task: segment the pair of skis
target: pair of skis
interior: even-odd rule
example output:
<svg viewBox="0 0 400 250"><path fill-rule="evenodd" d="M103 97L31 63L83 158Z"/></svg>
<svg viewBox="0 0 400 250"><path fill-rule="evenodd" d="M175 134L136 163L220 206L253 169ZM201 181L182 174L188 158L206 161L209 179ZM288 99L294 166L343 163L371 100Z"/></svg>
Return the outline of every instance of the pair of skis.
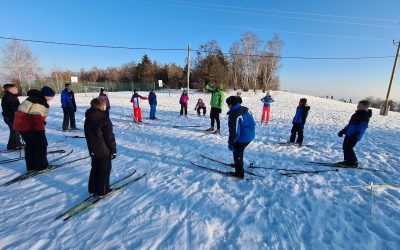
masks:
<svg viewBox="0 0 400 250"><path fill-rule="evenodd" d="M1 186L8 186L14 183L23 181L31 178L35 176L43 174L60 168L66 165L79 161L89 158L91 157L89 156L79 158L56 165L54 163L59 160L70 155L73 151L72 149L70 152L58 158L51 161L49 167L45 169L40 171L36 170L29 171L11 180L0 185Z"/></svg>
<svg viewBox="0 0 400 250"><path fill-rule="evenodd" d="M142 174L137 177L127 181L126 180L133 176L137 172L134 170L133 172L113 183L110 186L112 190L105 196L91 195L86 198L82 201L71 208L62 213L54 219L57 220L63 218L63 221L67 221L88 210L101 202L126 189L131 185L136 182L145 177L146 173ZM125 181L126 181L123 185L119 185Z"/></svg>
<svg viewBox="0 0 400 250"><path fill-rule="evenodd" d="M238 177L233 176L228 172L223 171L213 168L201 165L196 163L192 161L189 162L194 166L210 171L226 176L231 177L237 178ZM211 158L202 154L201 153L201 157L211 161L216 162L225 166L227 166L231 168L234 168L234 165L220 161L216 159ZM252 176L261 178L265 178L265 176L259 175L247 170L245 170L245 173Z"/></svg>
<svg viewBox="0 0 400 250"><path fill-rule="evenodd" d="M21 156L19 157L3 160L0 161L0 164L12 163L13 162L19 161L24 159L26 158ZM65 150L53 150L55 151L50 151L46 153L48 154L54 154L61 153L65 153ZM20 151L9 151L12 152L22 152Z"/></svg>

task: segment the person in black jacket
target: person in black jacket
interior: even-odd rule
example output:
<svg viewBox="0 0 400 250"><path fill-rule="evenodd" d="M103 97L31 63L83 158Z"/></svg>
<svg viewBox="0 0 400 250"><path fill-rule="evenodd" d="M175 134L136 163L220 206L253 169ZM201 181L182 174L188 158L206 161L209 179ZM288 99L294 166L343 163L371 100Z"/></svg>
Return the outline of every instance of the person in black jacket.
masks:
<svg viewBox="0 0 400 250"><path fill-rule="evenodd" d="M4 91L4 95L1 101L2 113L5 122L8 126L10 131L9 138L7 145L7 150L19 150L23 147L21 142L21 138L19 132L15 131L13 127L14 118L15 116L15 112L17 111L20 104L18 97L17 98L18 91L17 87L13 84L5 84L3 87Z"/></svg>
<svg viewBox="0 0 400 250"><path fill-rule="evenodd" d="M343 145L344 161L338 163L349 167L358 167L358 160L355 154L353 149L357 143L362 137L368 127L369 121L372 115L372 111L373 110L369 109L370 104L368 100L361 100L358 105L356 112L352 115L350 120L347 126L338 133L339 138L345 135Z"/></svg>
<svg viewBox="0 0 400 250"><path fill-rule="evenodd" d="M85 114L86 119L84 123L84 131L90 156L92 160L91 165L92 166L89 179L88 190L90 194L103 196L110 192L109 179L112 165L111 160L116 158L117 155L115 138L113 132L113 126L111 121L107 116L105 112L106 110L106 105L103 99L99 98L95 98L90 102L91 108L88 109Z"/></svg>
<svg viewBox="0 0 400 250"><path fill-rule="evenodd" d="M297 107L295 116L293 119L293 126L291 130L291 132L290 143L294 143L296 138L296 134L299 134L298 135L296 143L300 146L302 145L303 141L303 133L304 127L310 108L307 104L307 99L305 98L301 98L299 102L299 106Z"/></svg>

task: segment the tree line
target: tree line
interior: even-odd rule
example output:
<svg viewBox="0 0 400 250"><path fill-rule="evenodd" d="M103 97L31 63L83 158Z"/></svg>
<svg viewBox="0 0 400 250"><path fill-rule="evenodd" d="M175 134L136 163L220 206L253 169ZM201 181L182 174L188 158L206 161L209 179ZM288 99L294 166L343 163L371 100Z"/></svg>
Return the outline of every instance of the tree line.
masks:
<svg viewBox="0 0 400 250"><path fill-rule="evenodd" d="M255 33L247 32L242 34L239 40L234 42L230 48L229 53L223 53L216 40L207 41L194 51L195 55L190 68L190 88L201 88L205 81L215 84L223 84L225 88L241 89L244 91L262 89L263 91L279 89L279 79L280 57L284 44L277 33L269 41L262 41ZM122 65L110 67L103 69L96 67L89 69L82 69L78 72L67 70L52 69L50 75L43 76L37 58L26 45L17 40L13 40L3 47L0 62L2 76L6 81L16 84L24 94L33 86L46 84L54 86L57 90L62 89L64 83L70 81L71 76L77 76L80 83L90 82L93 84L107 82L112 84L133 83L131 82L146 83L153 86L154 82L161 80L170 88L177 88L186 87L187 77L187 58L185 58L185 65L181 66L174 63L159 63L145 54L139 62L132 61Z"/></svg>

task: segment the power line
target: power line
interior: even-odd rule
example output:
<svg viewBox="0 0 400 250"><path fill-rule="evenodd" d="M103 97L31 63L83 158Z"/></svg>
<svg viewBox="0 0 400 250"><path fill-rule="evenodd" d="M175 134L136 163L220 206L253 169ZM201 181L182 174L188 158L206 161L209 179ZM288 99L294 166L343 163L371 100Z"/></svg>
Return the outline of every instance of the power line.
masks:
<svg viewBox="0 0 400 250"><path fill-rule="evenodd" d="M356 20L377 21L390 22L399 23L400 19L392 19L376 18L364 17L350 16L336 15L326 14L314 13L302 12L288 11L273 9L267 9L251 8L238 6L226 5L213 4L207 3L192 2L184 1L180 1L166 0L166 2L171 2L187 4L199 5L208 6L220 7L236 9L250 10L254 11L265 12L272 12L290 14L300 15L313 16L324 17L333 18L337 18L352 19Z"/></svg>
<svg viewBox="0 0 400 250"><path fill-rule="evenodd" d="M167 6L173 6L187 8L206 10L208 10L220 12L235 13L240 14L245 14L261 16L266 16L278 18L290 19L308 21L326 22L331 23L344 24L364 26L383 28L396 28L396 29L400 28L400 26L396 25L385 25L375 24L361 23L345 21L330 20L326 19L321 19L302 17L286 16L275 14L260 13L247 11L233 10L217 8L197 6L180 3L179 4L175 3L155 3L139 1L140 2L148 4L157 4Z"/></svg>
<svg viewBox="0 0 400 250"><path fill-rule="evenodd" d="M86 44L74 43L62 42L48 41L40 40L26 39L11 37L6 37L0 36L0 39L5 40L12 40L28 42L46 44L60 45L67 46L87 47L94 48L114 49L135 50L140 50L163 51L187 51L187 48L161 48L139 47L117 46L106 45ZM315 57L293 56L281 56L267 55L251 54L235 53L231 53L221 52L221 54L228 55L232 55L254 57L259 57L263 58L274 57L284 59L290 59L313 60L353 60L376 59L381 59L392 58L395 56L372 56L350 57ZM204 53L212 53L212 51L195 49L190 51Z"/></svg>

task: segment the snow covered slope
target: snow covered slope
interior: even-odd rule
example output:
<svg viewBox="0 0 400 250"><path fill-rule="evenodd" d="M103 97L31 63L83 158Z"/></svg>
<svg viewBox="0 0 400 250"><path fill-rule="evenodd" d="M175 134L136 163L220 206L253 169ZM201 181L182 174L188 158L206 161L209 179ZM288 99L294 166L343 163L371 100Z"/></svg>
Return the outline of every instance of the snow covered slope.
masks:
<svg viewBox="0 0 400 250"><path fill-rule="evenodd" d="M158 93L157 121L145 119L142 127L131 123L130 92L109 93L112 108L110 112L118 147L118 157L113 161L112 182L136 169L140 173L147 172L147 177L88 211L66 222L54 218L87 196L87 184L91 160L80 161L23 182L0 188L0 249L263 249L400 249L400 188L395 186L373 186L373 197L368 183L381 184L398 184L400 159L400 113L390 113L388 117L379 116L379 111L374 109L370 125L363 139L355 148L362 167L384 170L379 172L348 169L317 174L303 174L292 177L283 176L277 168L308 170L327 170L332 168L308 165L308 161L336 162L342 160L341 139L336 133L346 125L357 105L285 92L273 92L272 115L270 125L257 125L256 140L245 150L245 164L276 169L251 169L266 178L247 176L249 180L238 180L196 168L190 161L228 172L228 167L202 158L201 153L225 162L232 162L232 154L227 148L227 124L226 107L222 114L222 135L212 135L202 131L211 125L208 117L198 117L193 110L198 97L209 104L210 94L197 93L190 96L189 117L179 117L179 93ZM88 155L85 139L65 138L66 133L61 132L62 114L58 95L51 103L51 111L46 123L50 149L74 150L73 155L66 157L65 161ZM311 108L306 126L304 143L310 147L277 146L273 143L288 141L293 116L300 97L307 97ZM3 183L25 172L24 161L0 165L0 178ZM262 93L242 93L244 106L249 107L256 119L260 120ZM83 128L84 114L92 97L77 93L76 98L78 103L77 126ZM6 147L8 132L6 125L1 121L0 150ZM0 160L16 157L18 153L0 154ZM149 105L143 100L143 117L148 117ZM179 125L201 125L202 127L172 127ZM67 135L82 135L81 131ZM49 155L50 160L59 155Z"/></svg>

